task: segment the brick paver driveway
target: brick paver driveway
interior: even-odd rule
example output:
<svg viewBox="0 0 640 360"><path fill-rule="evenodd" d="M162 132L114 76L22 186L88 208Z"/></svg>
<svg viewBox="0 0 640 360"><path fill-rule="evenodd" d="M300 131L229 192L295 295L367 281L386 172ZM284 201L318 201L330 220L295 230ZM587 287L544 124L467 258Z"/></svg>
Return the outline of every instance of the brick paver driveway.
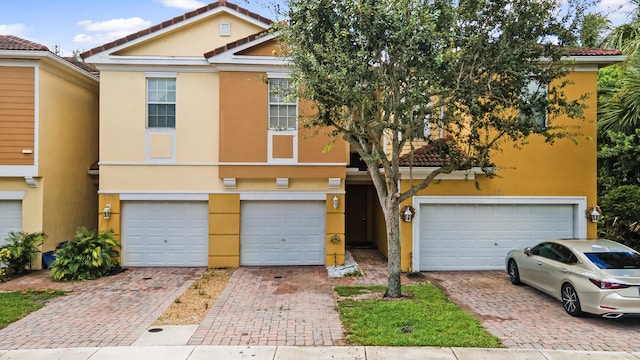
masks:
<svg viewBox="0 0 640 360"><path fill-rule="evenodd" d="M499 337L504 345L510 348L567 350L614 351L640 351L640 319L633 318L613 320L596 317L574 318L565 313L560 302L542 293L527 286L515 286L510 283L505 271L475 271L473 272L428 272L422 273L433 283L444 289L451 299L478 317L489 332Z"/></svg>
<svg viewBox="0 0 640 360"><path fill-rule="evenodd" d="M52 300L42 309L0 330L0 349L20 349L82 347L127 346L132 344L192 282L204 272L205 268L132 268L123 273L87 282L61 283L48 280L48 271L42 271L35 275L31 275L0 284L0 291L7 291L25 289L43 290L50 288L73 290L70 294Z"/></svg>

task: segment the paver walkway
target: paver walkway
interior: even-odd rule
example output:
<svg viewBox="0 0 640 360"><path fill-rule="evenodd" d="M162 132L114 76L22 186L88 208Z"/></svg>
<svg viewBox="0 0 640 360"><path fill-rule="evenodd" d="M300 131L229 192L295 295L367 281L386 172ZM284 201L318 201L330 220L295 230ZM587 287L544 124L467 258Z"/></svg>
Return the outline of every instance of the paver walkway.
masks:
<svg viewBox="0 0 640 360"><path fill-rule="evenodd" d="M326 269L320 266L272 267L244 267L237 270L232 277L226 288L190 340L189 345L294 345L298 346L321 345L344 345L343 332L333 295L332 287L337 285L386 284L386 259L375 250L353 250L354 258L364 273L363 277L329 278ZM405 278L404 283L411 281Z"/></svg>
<svg viewBox="0 0 640 360"><path fill-rule="evenodd" d="M460 272L423 272L432 282L445 290L449 297L463 308L475 314L489 332L499 337L504 345L510 348L529 349L606 351L624 351L635 352L640 351L640 318L607 319L596 317L574 318L565 313L560 302L545 294L526 286L515 286L510 283L505 271L462 271Z"/></svg>
<svg viewBox="0 0 640 360"><path fill-rule="evenodd" d="M0 349L24 349L47 348L122 346L131 345L186 288L206 270L202 268L133 268L119 274L88 282L63 283L50 281L47 277L49 271L43 271L4 283L0 283L0 291L7 291L25 289L43 290L50 288L73 290L70 294L52 300L42 309L0 330Z"/></svg>

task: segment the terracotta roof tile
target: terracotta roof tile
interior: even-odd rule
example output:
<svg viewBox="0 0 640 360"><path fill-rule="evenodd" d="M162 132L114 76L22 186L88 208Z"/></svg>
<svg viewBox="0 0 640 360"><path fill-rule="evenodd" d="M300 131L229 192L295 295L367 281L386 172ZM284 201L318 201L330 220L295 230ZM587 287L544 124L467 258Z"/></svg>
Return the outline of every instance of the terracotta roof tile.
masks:
<svg viewBox="0 0 640 360"><path fill-rule="evenodd" d="M225 0L221 0L202 7L161 23L114 41L94 48L82 53L80 56L84 58L107 50L118 46L147 35L165 28L169 27L196 16L219 7L225 7L255 19L268 25L274 22L271 20Z"/></svg>
<svg viewBox="0 0 640 360"><path fill-rule="evenodd" d="M0 35L0 50L16 50L39 51L50 51L46 46L27 40L11 35Z"/></svg>
<svg viewBox="0 0 640 360"><path fill-rule="evenodd" d="M412 167L440 167L448 164L448 157L446 156L443 158L437 149L447 140L440 139L414 150ZM405 167L410 166L410 158L409 154L405 154L400 157L399 162L400 166Z"/></svg>
<svg viewBox="0 0 640 360"><path fill-rule="evenodd" d="M259 32L233 42L227 44L223 46L208 52L204 54L204 57L208 59L209 58L242 45L257 39L264 36L268 34L273 29L267 29Z"/></svg>
<svg viewBox="0 0 640 360"><path fill-rule="evenodd" d="M610 49L590 48L573 48L569 50L569 54L573 56L613 56L622 55L621 51L617 50Z"/></svg>
<svg viewBox="0 0 640 360"><path fill-rule="evenodd" d="M79 68L95 76L99 76L99 71L96 67L91 64L86 63L74 57L64 57L65 60Z"/></svg>

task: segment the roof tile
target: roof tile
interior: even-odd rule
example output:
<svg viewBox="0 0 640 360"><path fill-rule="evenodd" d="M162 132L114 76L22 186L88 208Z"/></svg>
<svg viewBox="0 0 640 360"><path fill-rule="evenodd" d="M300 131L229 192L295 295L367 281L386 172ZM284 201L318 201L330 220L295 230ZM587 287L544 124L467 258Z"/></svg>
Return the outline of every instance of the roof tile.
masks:
<svg viewBox="0 0 640 360"><path fill-rule="evenodd" d="M613 56L622 55L620 50L609 49L593 48L573 48L569 50L569 54L573 56Z"/></svg>
<svg viewBox="0 0 640 360"><path fill-rule="evenodd" d="M27 40L11 35L0 35L0 50L16 50L39 51L50 51L45 45L40 44Z"/></svg>
<svg viewBox="0 0 640 360"><path fill-rule="evenodd" d="M405 154L400 157L399 161L399 165L403 167L413 166L414 167L439 167L448 165L449 161L448 157L443 153L441 153L437 150L442 147L442 144L447 142L446 138L433 141L426 145L414 150L413 157L413 161L411 163L410 154Z"/></svg>

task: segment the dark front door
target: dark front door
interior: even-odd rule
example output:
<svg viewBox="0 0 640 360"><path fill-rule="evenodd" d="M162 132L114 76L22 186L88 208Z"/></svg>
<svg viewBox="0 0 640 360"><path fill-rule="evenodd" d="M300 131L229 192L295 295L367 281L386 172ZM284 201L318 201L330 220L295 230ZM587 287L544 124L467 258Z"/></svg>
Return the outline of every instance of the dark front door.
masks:
<svg viewBox="0 0 640 360"><path fill-rule="evenodd" d="M369 202L371 197L372 187L368 185L346 185L346 221L345 228L346 246L359 247L359 246L370 247L373 243L369 229L369 219L372 213L370 209Z"/></svg>

